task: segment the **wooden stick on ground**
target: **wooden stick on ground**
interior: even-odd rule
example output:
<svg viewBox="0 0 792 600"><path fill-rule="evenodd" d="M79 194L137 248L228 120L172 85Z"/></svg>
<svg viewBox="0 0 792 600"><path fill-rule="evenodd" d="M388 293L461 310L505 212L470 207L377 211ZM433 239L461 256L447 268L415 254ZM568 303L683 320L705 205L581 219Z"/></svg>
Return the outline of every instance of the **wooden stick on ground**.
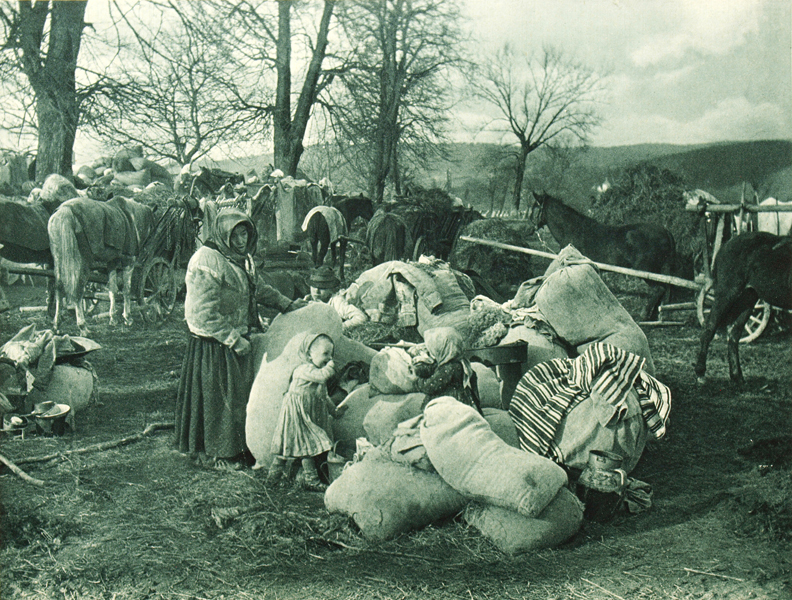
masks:
<svg viewBox="0 0 792 600"><path fill-rule="evenodd" d="M171 429L175 427L174 423L154 423L147 426L143 432L121 439L98 443L79 449L65 451L37 457L32 457L23 459L16 461L20 464L25 464L39 462L44 462L59 458L64 458L69 455L76 454L81 454L109 449L121 446L138 441L156 431Z"/></svg>
<svg viewBox="0 0 792 600"><path fill-rule="evenodd" d="M45 486L45 482L28 475L25 471L20 468L13 462L6 457L0 454L0 461L5 465L14 473L24 480L28 482L41 487Z"/></svg>

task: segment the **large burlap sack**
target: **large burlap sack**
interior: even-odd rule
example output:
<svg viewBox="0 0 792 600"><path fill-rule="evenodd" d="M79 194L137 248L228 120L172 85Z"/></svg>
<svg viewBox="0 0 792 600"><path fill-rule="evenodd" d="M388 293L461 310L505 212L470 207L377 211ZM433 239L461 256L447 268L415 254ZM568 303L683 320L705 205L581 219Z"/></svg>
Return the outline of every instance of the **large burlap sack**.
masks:
<svg viewBox="0 0 792 600"><path fill-rule="evenodd" d="M113 183L125 186L135 186L144 187L152 182L151 174L146 170L141 171L120 171L115 173L114 176Z"/></svg>
<svg viewBox="0 0 792 600"><path fill-rule="evenodd" d="M555 435L554 442L558 446L562 464L566 466L582 470L586 468L590 450L603 450L613 452L623 457L624 461L621 468L628 474L634 469L642 454L649 433L641 411L637 392L631 388L626 400L626 414L618 416L614 414L614 406L606 401L596 391L576 406L563 418Z"/></svg>
<svg viewBox="0 0 792 600"><path fill-rule="evenodd" d="M511 447L496 435L488 423L476 410L447 396L430 401L424 411L424 418L421 428L421 437L432 464L445 481L460 493L471 499L517 511L524 516L536 517L567 482L567 476L563 469L548 459Z"/></svg>
<svg viewBox="0 0 792 600"><path fill-rule="evenodd" d="M376 402L369 410L363 421L363 425L368 441L377 446L383 443L392 436L394 431L400 423L418 415L422 412L423 404L427 396L422 393L412 393L399 395L380 395L375 398Z"/></svg>
<svg viewBox="0 0 792 600"><path fill-rule="evenodd" d="M480 402L482 409L488 407L502 409L501 396L501 384L493 370L480 362L471 362L471 365L477 377L477 386Z"/></svg>
<svg viewBox="0 0 792 600"><path fill-rule="evenodd" d="M173 183L173 177L167 169L155 162L145 158L139 157L132 157L128 160L136 171L148 171L152 180L164 183L172 189Z"/></svg>
<svg viewBox="0 0 792 600"><path fill-rule="evenodd" d="M506 335L499 343L499 345L506 345L519 342L524 342L528 344L526 351L526 361L522 364L523 374L532 368L537 364L551 360L555 358L568 358L568 354L562 345L552 340L535 330L524 325L510 327Z"/></svg>
<svg viewBox="0 0 792 600"><path fill-rule="evenodd" d="M385 541L411 530L424 527L438 520L452 516L464 508L467 500L448 485L436 474L394 462L386 458L375 450L369 450L363 460L345 468L341 476L330 485L325 494L325 506L329 512L343 513L352 517L366 539L374 541Z"/></svg>
<svg viewBox="0 0 792 600"><path fill-rule="evenodd" d="M64 364L54 366L46 388L42 393L39 401L49 401L70 406L71 408L66 418L66 422L72 430L76 432L76 425L75 416L77 412L82 410L88 406L94 398L95 384L95 374L91 369Z"/></svg>
<svg viewBox="0 0 792 600"><path fill-rule="evenodd" d="M341 455L350 460L356 450L356 439L367 436L363 424L367 413L377 401L378 396L370 396L370 384L364 384L351 392L343 402L348 407L345 413L338 419L332 421L333 438L337 441L336 453Z"/></svg>
<svg viewBox="0 0 792 600"><path fill-rule="evenodd" d="M484 417L494 433L511 447L516 448L520 448L519 437L515 425L508 411L496 408L483 408L482 411Z"/></svg>
<svg viewBox="0 0 792 600"><path fill-rule="evenodd" d="M547 321L561 338L582 353L591 342L605 342L647 359L646 373L654 374L654 368L648 343L644 333L603 282L591 264L573 264L558 269L550 274L536 293L535 300L537 306Z"/></svg>
<svg viewBox="0 0 792 600"><path fill-rule="evenodd" d="M476 528L503 552L514 555L557 546L572 537L579 529L582 523L584 509L579 500L566 487L562 487L557 494L544 509L534 518L528 518L514 511L495 506L471 503L463 513L465 521Z"/></svg>
<svg viewBox="0 0 792 600"><path fill-rule="evenodd" d="M376 354L371 360L369 383L380 394L406 394L414 391L414 384L416 377L411 371L412 358L403 348L395 347L385 347Z"/></svg>
<svg viewBox="0 0 792 600"><path fill-rule="evenodd" d="M341 319L332 307L318 303L311 303L305 308L281 315L274 320L262 340L267 360L262 360L253 383L247 406L246 428L246 444L256 460L255 468L268 467L272 459L270 447L282 404L294 368L300 364L298 353L301 338L298 334L308 331L327 334L335 343L334 361L338 371L351 361L369 362L374 351L341 335ZM287 335L291 335L287 343L282 344Z"/></svg>

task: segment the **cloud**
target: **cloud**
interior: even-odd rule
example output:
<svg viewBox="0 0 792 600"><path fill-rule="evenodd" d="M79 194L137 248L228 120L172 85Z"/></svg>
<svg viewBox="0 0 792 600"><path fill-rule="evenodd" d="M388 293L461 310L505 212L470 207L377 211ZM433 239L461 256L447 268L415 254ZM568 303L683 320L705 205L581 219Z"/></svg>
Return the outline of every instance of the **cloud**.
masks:
<svg viewBox="0 0 792 600"><path fill-rule="evenodd" d="M635 66L642 67L654 66L669 59L677 60L692 52L708 55L723 55L745 42L749 34L758 33L764 0L677 0L673 2L664 1L654 7L665 12L664 26L660 24L660 30L653 34L630 55Z"/></svg>
<svg viewBox="0 0 792 600"><path fill-rule="evenodd" d="M725 99L696 119L685 121L655 114L651 115L628 114L610 120L593 143L605 146L644 143L661 143L690 144L732 141L771 139L789 139L792 135L792 121L789 114L776 104L768 102L752 104L744 96Z"/></svg>

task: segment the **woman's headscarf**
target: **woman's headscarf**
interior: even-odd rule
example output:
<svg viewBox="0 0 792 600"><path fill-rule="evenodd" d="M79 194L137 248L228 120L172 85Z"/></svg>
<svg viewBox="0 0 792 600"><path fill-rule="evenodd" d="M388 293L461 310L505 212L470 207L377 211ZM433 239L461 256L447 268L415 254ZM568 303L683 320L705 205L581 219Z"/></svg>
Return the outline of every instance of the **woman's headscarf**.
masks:
<svg viewBox="0 0 792 600"><path fill-rule="evenodd" d="M464 357L464 343L461 336L454 328L448 327L441 327L428 330L424 332L424 339L428 352L435 360L437 365L439 366L458 359L462 365L464 373L464 379L463 383L464 387L468 387L473 373L472 368L468 359Z"/></svg>
<svg viewBox="0 0 792 600"><path fill-rule="evenodd" d="M247 215L239 209L233 208L225 208L218 213L214 223L211 241L218 251L230 260L236 263L244 263L248 253L251 254L256 250L257 236L257 231L255 225ZM241 224L245 225L248 230L248 244L244 254L240 254L233 249L230 244L231 233L236 226Z"/></svg>
<svg viewBox="0 0 792 600"><path fill-rule="evenodd" d="M334 344L331 336L325 333L318 333L308 332L304 334L304 338L300 344L298 354L302 362L309 363L311 362L310 353L309 354L310 348L314 341L320 337L325 337L331 341Z"/></svg>

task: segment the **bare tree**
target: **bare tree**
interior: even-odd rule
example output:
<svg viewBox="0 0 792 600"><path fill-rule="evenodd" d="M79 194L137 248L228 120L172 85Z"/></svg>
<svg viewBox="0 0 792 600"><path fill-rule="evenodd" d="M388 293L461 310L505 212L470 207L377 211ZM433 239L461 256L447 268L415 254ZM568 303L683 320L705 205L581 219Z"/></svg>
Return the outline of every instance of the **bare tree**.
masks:
<svg viewBox="0 0 792 600"><path fill-rule="evenodd" d="M499 114L493 124L500 125L500 130L514 135L517 139L515 158L515 180L512 198L514 210L519 211L523 180L528 155L540 147L559 143L568 144L573 140L584 142L590 133L602 120L595 109L604 92L601 78L591 69L572 59L565 57L561 51L546 47L538 59L520 56L507 45L482 65L481 77L473 82L475 93L478 97L495 106Z"/></svg>
<svg viewBox="0 0 792 600"><path fill-rule="evenodd" d="M400 195L402 184L399 160L410 152L414 160L425 162L431 151L438 150L451 101L449 92L452 71L463 62L460 50L462 39L459 8L455 2L438 0L361 0L342 4L338 16L354 51L349 68L338 76L345 85L326 102L336 137L349 156L358 161L364 156L368 163L369 194L377 201L382 201L387 180L393 182L396 193Z"/></svg>
<svg viewBox="0 0 792 600"><path fill-rule="evenodd" d="M71 176L73 147L80 115L80 99L87 90L78 90L75 75L84 25L84 17L87 0L67 2L34 2L23 0L14 5L9 4L0 9L0 17L4 30L1 49L13 56L11 63L24 73L34 93L38 132L37 168L36 177L40 179L53 172Z"/></svg>
<svg viewBox="0 0 792 600"><path fill-rule="evenodd" d="M119 55L109 70L113 78L121 84L117 92L91 104L86 113L86 122L99 139L118 145L133 144L142 146L150 154L185 164L203 156L218 146L230 146L249 138L257 125L262 130L262 111L252 109L250 99L262 92L257 86L257 74L235 50L235 43L213 5L162 0L121 7L113 3L111 12L119 33Z"/></svg>

